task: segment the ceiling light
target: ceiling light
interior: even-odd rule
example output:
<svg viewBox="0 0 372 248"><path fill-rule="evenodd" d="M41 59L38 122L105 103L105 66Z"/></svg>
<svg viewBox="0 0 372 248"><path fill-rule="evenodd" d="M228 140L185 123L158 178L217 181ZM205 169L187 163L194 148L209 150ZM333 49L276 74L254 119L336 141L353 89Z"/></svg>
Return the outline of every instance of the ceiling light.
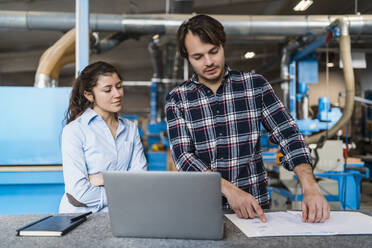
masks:
<svg viewBox="0 0 372 248"><path fill-rule="evenodd" d="M250 59L254 57L255 57L255 53L250 51L248 52L246 52L244 56L245 59Z"/></svg>
<svg viewBox="0 0 372 248"><path fill-rule="evenodd" d="M302 0L292 9L295 11L305 11L313 2L313 0Z"/></svg>
<svg viewBox="0 0 372 248"><path fill-rule="evenodd" d="M334 67L335 66L333 62L329 62L328 64L327 62L327 67Z"/></svg>

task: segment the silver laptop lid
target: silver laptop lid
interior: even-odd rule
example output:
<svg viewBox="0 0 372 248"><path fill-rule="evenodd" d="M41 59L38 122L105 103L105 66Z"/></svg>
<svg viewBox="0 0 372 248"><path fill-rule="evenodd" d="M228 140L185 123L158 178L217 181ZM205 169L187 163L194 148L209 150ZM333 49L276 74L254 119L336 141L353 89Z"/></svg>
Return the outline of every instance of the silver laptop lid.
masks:
<svg viewBox="0 0 372 248"><path fill-rule="evenodd" d="M113 235L117 236L128 237L171 238L194 239L221 239L223 234L221 194L221 185L219 173L183 172L104 172L104 179L105 187L108 199L109 213Z"/></svg>

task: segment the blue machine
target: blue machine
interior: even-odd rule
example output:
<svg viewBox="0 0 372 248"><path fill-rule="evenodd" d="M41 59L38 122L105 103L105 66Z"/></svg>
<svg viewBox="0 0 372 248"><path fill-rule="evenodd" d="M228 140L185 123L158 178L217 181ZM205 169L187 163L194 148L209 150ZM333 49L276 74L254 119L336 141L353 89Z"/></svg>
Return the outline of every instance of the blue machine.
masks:
<svg viewBox="0 0 372 248"><path fill-rule="evenodd" d="M147 126L147 130L148 140L149 150L151 151L154 144L160 143L164 145L165 147L169 147L169 142L167 136L166 137L167 127L165 121L161 121L163 122L157 123L151 124L151 123Z"/></svg>
<svg viewBox="0 0 372 248"><path fill-rule="evenodd" d="M318 99L318 110L317 119L324 122L329 122L328 126L328 130L330 128L341 118L342 114L340 108L334 107L336 108L331 108L329 98L325 97L322 97Z"/></svg>
<svg viewBox="0 0 372 248"><path fill-rule="evenodd" d="M163 122L151 124L151 123L148 125L147 130L148 146L149 146L147 154L148 168L149 171L159 170L163 171L167 170L167 152L163 151L156 151L155 152L154 147L156 147L156 144L162 144L164 149L165 148L169 147L169 142L167 137L165 134L167 130L166 125L166 124L163 120Z"/></svg>
<svg viewBox="0 0 372 248"><path fill-rule="evenodd" d="M0 110L2 114L0 121L0 164L1 168L12 166L14 167L24 165L31 167L35 165L62 165L60 139L62 129L64 124L63 120L67 109L71 88L43 88L43 89L32 87L0 87ZM59 171L42 171L0 172L0 214L52 213L58 212L59 202L64 192L64 185L62 167Z"/></svg>
<svg viewBox="0 0 372 248"><path fill-rule="evenodd" d="M290 82L289 99L289 110L292 116L295 118L301 132L305 135L309 135L315 132L328 129L334 125L342 115L340 110L335 108L331 109L329 108L323 108L320 110L321 114L317 119L311 119L304 113L305 117L301 119L297 119L297 101L305 105L305 109L308 108L307 100L308 96L307 92L309 88L307 84L314 84L318 83L318 63L315 51L318 48L330 42L335 37L339 37L339 30L331 26L326 32L317 39L301 50L295 53L291 58L289 65ZM332 121L326 119L329 118L318 118L323 116L332 117ZM325 99L320 100L324 101Z"/></svg>
<svg viewBox="0 0 372 248"><path fill-rule="evenodd" d="M64 118L68 105L71 88L45 88L41 89L33 87L0 87L0 109L2 116L0 122L0 165L26 165L61 164L60 138L64 124Z"/></svg>
<svg viewBox="0 0 372 248"><path fill-rule="evenodd" d="M147 156L148 166L148 170L152 171L155 170L159 170L163 171L167 170L167 152L163 151L169 146L169 142L166 134L167 128L165 121L163 120L159 122L157 114L158 106L157 102L158 96L158 79L154 77L151 85L150 106L150 114L151 120L147 127L147 133L148 149ZM162 146L158 152L155 148L159 147Z"/></svg>
<svg viewBox="0 0 372 248"><path fill-rule="evenodd" d="M335 107L331 109L329 98L325 97L318 98L318 113L316 119L312 119L308 118L300 120L296 120L298 126L300 131L304 135L311 135L312 133L330 129L341 117L342 115L340 108Z"/></svg>
<svg viewBox="0 0 372 248"><path fill-rule="evenodd" d="M321 97L318 101L318 113L316 119L311 119L305 114L303 119L297 119L297 101L305 105L305 110L307 106L307 92L309 88L307 84L309 83L313 84L318 82L318 64L315 52L315 49L329 42L334 37L339 37L339 32L338 28L330 27L325 34L301 50L295 53L292 57L289 64L290 83L289 98L289 109L292 116L296 119L300 132L306 135L310 135L315 132L329 129L341 118L342 114L339 108L331 108L329 99L326 97ZM338 181L338 195L325 195L329 201L340 201L340 209L360 209L360 182L363 177L369 177L369 170L365 169L365 175L356 170L345 167L343 171L329 171L322 173L315 174L314 176L332 179ZM301 200L302 195L295 196L286 190L272 188L271 190L276 192L292 200Z"/></svg>
<svg viewBox="0 0 372 248"><path fill-rule="evenodd" d="M362 178L369 178L370 172L368 168L364 168L366 173L362 173L356 169L364 166L364 164L348 164L348 168L344 167L344 172L330 171L322 173L316 173L315 176L318 177L327 178L335 180L338 182L338 196L330 195L326 195L327 200L332 201L340 201L340 209L360 209L360 198L361 182Z"/></svg>
<svg viewBox="0 0 372 248"><path fill-rule="evenodd" d="M333 108L330 107L330 102L328 98L324 96L318 99L318 114L316 119L310 119L307 115L302 119L296 119L300 132L306 135L310 135L315 132L329 129L341 118L342 114L340 109L335 107ZM296 94L295 96L296 102L301 102L308 97L307 93L309 89L308 84L314 84L318 83L318 64L316 56L313 53L297 61L298 67L297 71L298 75L298 87L296 90L296 83L294 82L289 86L291 87L290 94L290 99L295 97L291 94ZM290 111L293 116L297 116L296 109L296 103L292 101L292 104L290 104ZM305 104L305 108L308 108L307 101L302 104ZM295 62L292 62L293 69L295 69ZM292 69L293 77L296 71Z"/></svg>

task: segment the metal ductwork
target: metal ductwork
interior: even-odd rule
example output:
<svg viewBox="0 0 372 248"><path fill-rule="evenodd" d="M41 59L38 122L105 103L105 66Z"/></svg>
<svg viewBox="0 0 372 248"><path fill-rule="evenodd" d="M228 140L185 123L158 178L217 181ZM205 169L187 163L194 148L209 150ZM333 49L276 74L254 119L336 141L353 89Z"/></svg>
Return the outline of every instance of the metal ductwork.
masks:
<svg viewBox="0 0 372 248"><path fill-rule="evenodd" d="M72 29L65 34L52 46L45 51L40 58L38 67L36 72L34 86L41 88L49 87L53 87L57 86L58 82L59 73L62 67L67 64L71 63L75 61L75 36L76 32L75 29Z"/></svg>
<svg viewBox="0 0 372 248"><path fill-rule="evenodd" d="M174 72L173 72L175 65L176 55L177 45L173 42L169 42L165 47L166 56L165 67L165 72L164 74L165 78L171 79L173 75Z"/></svg>
<svg viewBox="0 0 372 248"><path fill-rule="evenodd" d="M160 43L160 39L159 36L155 36L157 37L153 37L153 39L149 44L148 49L151 55L152 65L153 63L154 72L153 77L158 79L159 81L163 76L163 57L162 59L163 54Z"/></svg>
<svg viewBox="0 0 372 248"><path fill-rule="evenodd" d="M181 58L176 47L178 46L172 41L166 45L166 66L167 64L166 73L166 77L169 79L175 80L179 79L178 74L179 76L182 68L181 64L183 64L183 58ZM169 4L169 8L167 9L167 13L174 14L191 14L193 11L193 0L167 0L167 7ZM170 90L170 88L167 89Z"/></svg>
<svg viewBox="0 0 372 248"><path fill-rule="evenodd" d="M310 32L315 33L321 32L329 25L336 20L342 18L345 22L349 29L350 35L372 35L372 15L350 15L346 16L336 15L286 16L258 16L236 15L211 15L215 18L221 21L228 36L264 36L268 37L289 36L299 36ZM191 15L179 14L161 14L139 15L128 15L96 14L92 13L90 16L90 27L92 31L112 31L143 35L149 34L170 35L175 35L180 24L185 20L191 17ZM0 28L11 29L42 30L57 30L66 31L75 27L75 13L51 12L19 11L0 11Z"/></svg>
<svg viewBox="0 0 372 248"><path fill-rule="evenodd" d="M91 48L93 52L99 54L107 51L117 46L124 41L130 39L130 38L139 39L139 36L133 35L126 33L121 32L117 32L113 34L106 37L102 39L100 39L98 33L93 33L91 37L92 42L91 43Z"/></svg>
<svg viewBox="0 0 372 248"><path fill-rule="evenodd" d="M164 28L155 27L154 34L152 40L149 44L148 48L151 55L151 58L154 70L152 81L151 92L150 109L151 123L153 124L164 117L165 96L169 89L166 90L165 81L169 81L173 75L174 65L175 67L176 51L176 45L167 32L164 33ZM174 14L179 13L192 13L193 0L166 0L166 9L167 15L170 13ZM166 58L162 58L164 54Z"/></svg>
<svg viewBox="0 0 372 248"><path fill-rule="evenodd" d="M169 13L192 13L193 9L193 0L170 0L169 5Z"/></svg>
<svg viewBox="0 0 372 248"><path fill-rule="evenodd" d="M280 68L280 77L282 81L281 87L283 91L283 103L286 108L289 108L289 101L288 103L289 97L289 79L290 81L289 74L289 67L288 67L290 59L291 53L300 47L300 42L296 41L295 41L286 46L282 49L281 63Z"/></svg>
<svg viewBox="0 0 372 248"><path fill-rule="evenodd" d="M238 36L242 37L255 36L276 37L301 36L308 33L320 33L332 23L339 20L341 24L340 50L342 59L344 66L344 73L346 84L346 93L347 91L345 110L343 116L327 134L331 138L350 118L352 114L354 100L354 76L351 64L350 41L350 35L357 36L372 35L372 15L322 15L300 16L257 16L235 15L211 15L224 25L225 31L228 36ZM147 35L151 34L164 35L175 35L180 25L192 15L178 14L123 15L99 14L93 14L90 14L90 27L92 31L112 31L120 32L121 35ZM0 11L0 28L7 29L46 30L55 30L66 31L75 27L75 13L49 12L15 11ZM321 137L325 136L324 132L306 138L306 143L316 143ZM171 3L181 9L184 2L192 5L192 1L177 1L175 0ZM287 57L290 51L283 51L282 66L287 61ZM287 80L287 73L283 67L281 74L282 79ZM158 67L155 71L160 76L163 72Z"/></svg>
<svg viewBox="0 0 372 248"><path fill-rule="evenodd" d="M340 36L340 42L339 46L341 59L344 66L343 70L344 74L345 82L346 98L345 105L342 117L340 119L330 130L321 132L319 133L305 138L305 142L308 144L317 143L333 136L349 121L351 117L353 112L355 91L355 86L354 73L352 65L351 48L350 36L347 23L347 21L341 18L337 21L341 31Z"/></svg>

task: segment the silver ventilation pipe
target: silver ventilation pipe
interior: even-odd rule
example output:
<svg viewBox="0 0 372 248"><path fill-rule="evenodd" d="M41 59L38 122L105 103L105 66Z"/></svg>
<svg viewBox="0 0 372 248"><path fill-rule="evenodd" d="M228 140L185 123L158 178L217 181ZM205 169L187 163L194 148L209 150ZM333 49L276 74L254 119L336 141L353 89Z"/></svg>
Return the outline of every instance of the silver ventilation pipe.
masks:
<svg viewBox="0 0 372 248"><path fill-rule="evenodd" d="M133 35L129 35L131 34L121 32L117 32L108 36L104 38L100 39L99 35L97 32L93 32L91 36L91 48L93 52L99 54L107 51L112 49L117 46L124 41L132 38L138 40L140 36Z"/></svg>
<svg viewBox="0 0 372 248"><path fill-rule="evenodd" d="M289 78L290 80L289 73L289 65L288 67L289 61L289 53L287 48L285 46L282 50L281 62L280 67L280 77L282 81L283 79L283 83L281 83L281 88L283 92L283 103L286 108L289 109L289 100L288 102L289 96Z"/></svg>
<svg viewBox="0 0 372 248"><path fill-rule="evenodd" d="M289 63L291 54L298 48L300 47L300 43L301 42L295 41L285 46L282 50L281 62L280 69L280 77L283 82L282 84L281 82L281 88L283 91L283 103L286 108L289 108L289 82L290 78L289 73Z"/></svg>
<svg viewBox="0 0 372 248"><path fill-rule="evenodd" d="M165 78L172 79L174 67L175 67L176 55L177 46L174 42L170 42L165 46L166 58L165 68L165 72L164 74Z"/></svg>
<svg viewBox="0 0 372 248"><path fill-rule="evenodd" d="M153 39L149 44L148 49L151 55L151 59L153 66L154 70L153 77L157 79L156 81L160 81L163 76L163 55L162 50L159 43L160 43L160 39L159 36L157 36L153 38Z"/></svg>
<svg viewBox="0 0 372 248"><path fill-rule="evenodd" d="M185 13L187 14L192 13L193 9L193 0L170 0L169 5L169 13Z"/></svg>
<svg viewBox="0 0 372 248"><path fill-rule="evenodd" d="M181 78L180 76L184 59L181 57L177 49L177 43L176 45L173 41L168 43L167 46L167 60L168 70L167 77L172 80L176 81ZM193 0L167 0L168 3L169 1L169 10L167 10L168 15L169 14L191 14L193 11ZM171 90L174 86L167 84L167 91Z"/></svg>
<svg viewBox="0 0 372 248"><path fill-rule="evenodd" d="M350 15L346 16L336 15L286 16L258 16L236 15L212 15L224 25L227 35L232 36L264 36L268 37L289 36L298 36L310 32L315 33L319 33L336 20L342 18L348 27L351 35L372 35L372 15ZM191 15L179 14L166 14L132 15L93 14L90 14L90 28L94 31L115 31L133 34L144 34L175 35L180 24L185 20L191 17ZM69 30L75 26L75 13L51 12L19 11L0 11L0 28L7 29L48 30L59 30L64 31Z"/></svg>

